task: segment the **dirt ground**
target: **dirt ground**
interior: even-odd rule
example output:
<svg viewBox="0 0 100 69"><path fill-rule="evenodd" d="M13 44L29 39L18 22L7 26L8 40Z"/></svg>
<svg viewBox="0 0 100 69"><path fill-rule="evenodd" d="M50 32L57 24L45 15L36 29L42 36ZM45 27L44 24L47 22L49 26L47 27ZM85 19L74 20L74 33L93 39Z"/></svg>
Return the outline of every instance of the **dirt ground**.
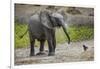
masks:
<svg viewBox="0 0 100 69"><path fill-rule="evenodd" d="M30 50L29 47L25 48L17 49L15 49L15 65L19 65L32 64L40 64L55 63L70 62L86 61L93 61L94 59L94 40L90 40L88 41L74 42L70 42L72 43L68 45L67 43L62 44L58 44L56 49L56 53L55 56L48 56L48 48L49 47L45 46L45 50L46 54L44 55L30 57L29 54ZM89 48L85 51L84 52L83 45L83 44L87 46ZM39 52L39 48L37 47L35 47L35 52L38 53Z"/></svg>

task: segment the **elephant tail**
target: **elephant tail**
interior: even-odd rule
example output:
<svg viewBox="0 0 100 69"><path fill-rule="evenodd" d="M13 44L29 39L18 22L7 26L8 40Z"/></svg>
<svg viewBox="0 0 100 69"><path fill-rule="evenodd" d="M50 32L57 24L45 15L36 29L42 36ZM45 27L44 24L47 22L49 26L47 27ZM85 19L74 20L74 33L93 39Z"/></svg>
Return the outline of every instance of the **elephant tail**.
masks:
<svg viewBox="0 0 100 69"><path fill-rule="evenodd" d="M21 40L28 31L28 29L20 36L19 37Z"/></svg>

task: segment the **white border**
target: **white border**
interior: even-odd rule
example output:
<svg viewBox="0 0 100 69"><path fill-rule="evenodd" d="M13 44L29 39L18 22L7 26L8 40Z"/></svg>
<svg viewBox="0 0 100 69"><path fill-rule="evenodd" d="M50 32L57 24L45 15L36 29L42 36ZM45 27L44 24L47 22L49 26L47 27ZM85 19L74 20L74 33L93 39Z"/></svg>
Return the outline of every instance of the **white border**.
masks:
<svg viewBox="0 0 100 69"><path fill-rule="evenodd" d="M11 3L11 8L12 6L11 11L11 68L14 69L12 68L19 69L31 69L36 68L37 69L44 68L48 68L48 65L50 69L53 68L63 69L62 68L62 67L65 68L69 68L67 69L72 68L80 68L80 66L92 67L91 66L94 65L94 62L80 62L68 63L61 63L57 64L59 63L55 64L40 64L36 65L38 64L34 65L26 65L14 66L14 62L13 64L14 60L14 36L13 38L14 34L14 10L13 12L14 8L14 3L18 3L33 4L39 4L43 5L41 4L46 5L51 5L64 6L68 6L83 7L88 7L95 8L94 1L90 2L86 1L85 3L85 1L77 0L66 0L68 1L64 0L13 0ZM91 65L89 64L91 63Z"/></svg>
<svg viewBox="0 0 100 69"><path fill-rule="evenodd" d="M91 7L89 8L95 7L94 3L96 2L93 0L90 1L92 2L87 2L90 0L85 1L81 0L13 0L13 3L21 3L30 4L34 4L47 5L51 5L64 6L68 6L81 7L79 6L84 7Z"/></svg>

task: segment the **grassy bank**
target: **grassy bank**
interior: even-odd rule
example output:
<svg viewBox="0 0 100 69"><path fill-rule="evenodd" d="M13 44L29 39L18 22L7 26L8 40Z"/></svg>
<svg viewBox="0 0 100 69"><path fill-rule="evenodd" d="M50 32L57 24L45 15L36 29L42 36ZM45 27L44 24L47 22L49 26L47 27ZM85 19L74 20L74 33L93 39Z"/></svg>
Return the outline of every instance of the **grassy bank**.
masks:
<svg viewBox="0 0 100 69"><path fill-rule="evenodd" d="M71 26L67 29L69 34L69 35L71 39L71 41L76 41L89 40L94 38L94 28L89 26ZM23 24L15 24L15 48L21 48L26 47L30 45L29 41L29 37L28 32L22 39L18 38L27 30L27 25ZM62 29L63 28L57 28L56 31L56 35L57 45L59 43L63 43L67 42L67 38ZM38 46L39 46L39 42L37 40L35 45ZM46 44L47 46L47 43Z"/></svg>

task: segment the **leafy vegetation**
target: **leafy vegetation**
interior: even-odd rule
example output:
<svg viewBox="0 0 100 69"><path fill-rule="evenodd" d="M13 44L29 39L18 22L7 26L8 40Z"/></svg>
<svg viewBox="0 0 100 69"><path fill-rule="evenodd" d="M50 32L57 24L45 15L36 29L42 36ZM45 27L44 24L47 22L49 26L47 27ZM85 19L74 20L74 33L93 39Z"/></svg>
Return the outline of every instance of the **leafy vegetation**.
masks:
<svg viewBox="0 0 100 69"><path fill-rule="evenodd" d="M94 28L87 25L88 26L71 26L67 29L70 37L71 39L71 41L76 41L89 40L94 38ZM16 23L15 26L15 48L21 48L29 46L30 44L28 32L27 33L21 40L20 37L24 32L25 34L25 32L27 29L27 25L25 24L20 24ZM67 38L65 34L62 29L63 28L57 28L56 31L56 39L57 45L59 43L63 43L67 42ZM39 42L37 40L35 46L39 46ZM47 46L47 41L46 44Z"/></svg>

